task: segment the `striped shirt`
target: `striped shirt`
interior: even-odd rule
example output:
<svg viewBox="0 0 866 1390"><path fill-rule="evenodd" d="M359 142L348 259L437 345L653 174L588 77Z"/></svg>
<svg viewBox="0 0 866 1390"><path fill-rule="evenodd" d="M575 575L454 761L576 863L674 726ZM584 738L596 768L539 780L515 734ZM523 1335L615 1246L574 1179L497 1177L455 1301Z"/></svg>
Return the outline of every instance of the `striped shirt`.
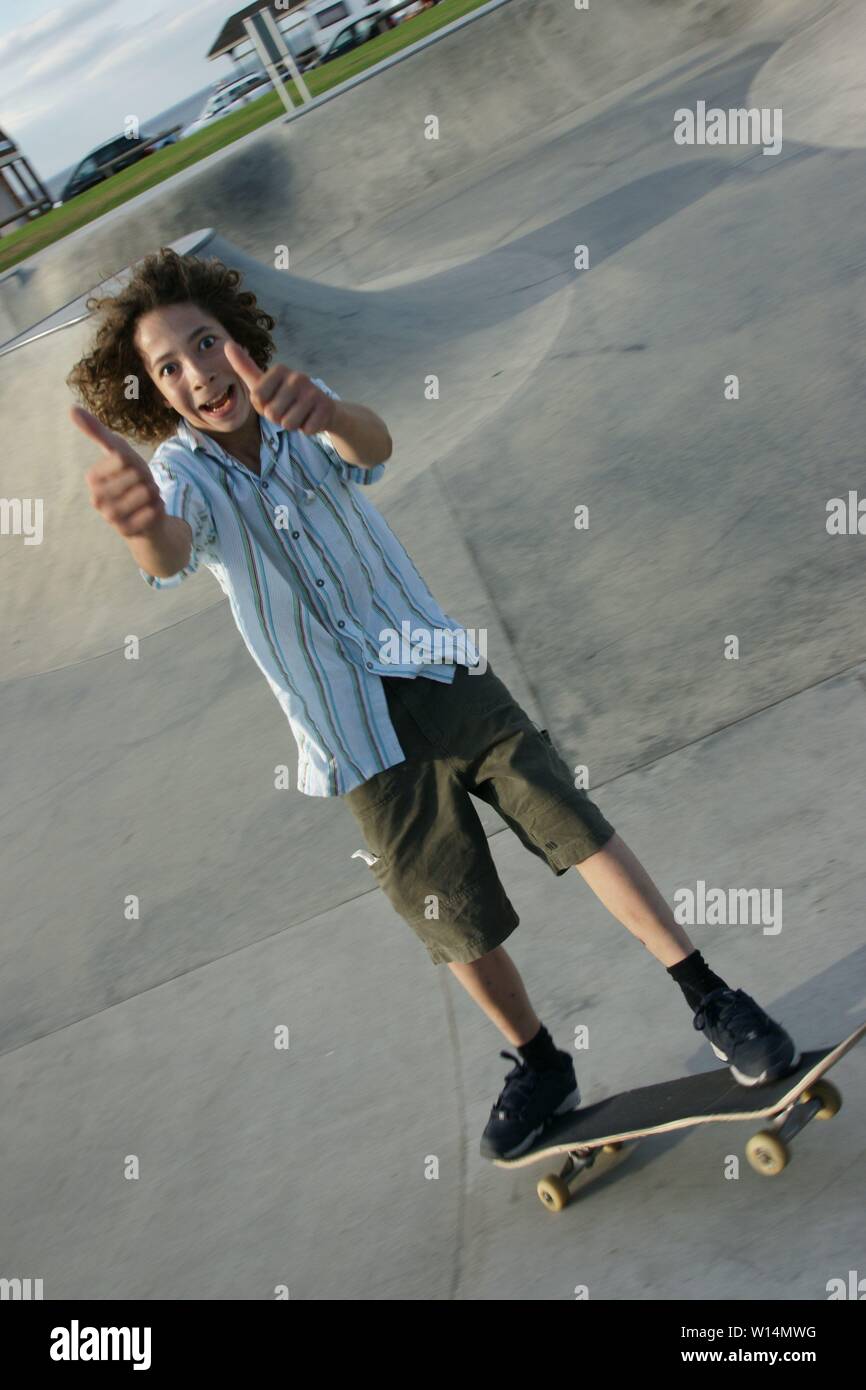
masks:
<svg viewBox="0 0 866 1390"><path fill-rule="evenodd" d="M467 633L441 610L400 542L362 491L380 479L386 464L363 467L344 461L326 433L311 435L283 429L261 416L260 477L227 453L215 438L182 421L175 435L159 445L149 464L168 513L189 523L193 535L189 564L177 574L163 579L138 571L155 590L177 586L203 564L211 570L229 601L235 623L288 719L298 747L297 789L311 796L339 796L406 758L390 720L381 676L425 677L451 684L458 665L477 666L480 658ZM341 399L322 380L313 382L334 399Z"/></svg>

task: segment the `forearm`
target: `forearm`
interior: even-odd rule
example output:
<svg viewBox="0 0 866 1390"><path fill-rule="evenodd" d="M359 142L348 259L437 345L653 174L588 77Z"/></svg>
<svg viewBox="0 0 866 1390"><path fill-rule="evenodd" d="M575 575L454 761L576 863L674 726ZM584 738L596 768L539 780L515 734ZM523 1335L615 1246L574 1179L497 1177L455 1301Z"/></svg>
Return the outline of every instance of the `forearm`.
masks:
<svg viewBox="0 0 866 1390"><path fill-rule="evenodd" d="M325 432L332 440L335 448L346 461L353 464L372 467L388 459L392 451L392 440L385 424L371 409L362 405L341 400L335 402L335 414L333 426Z"/></svg>
<svg viewBox="0 0 866 1390"><path fill-rule="evenodd" d="M147 536L129 537L124 538L137 565L147 573L158 578L168 578L185 568L189 561L191 552L191 531L189 525L179 517L164 515L161 521Z"/></svg>

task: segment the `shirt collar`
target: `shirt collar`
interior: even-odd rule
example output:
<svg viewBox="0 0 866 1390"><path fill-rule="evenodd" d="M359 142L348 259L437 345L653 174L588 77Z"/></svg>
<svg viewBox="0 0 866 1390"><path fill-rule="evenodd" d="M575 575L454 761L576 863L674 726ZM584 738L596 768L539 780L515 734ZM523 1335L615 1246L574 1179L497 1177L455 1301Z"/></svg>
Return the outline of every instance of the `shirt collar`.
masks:
<svg viewBox="0 0 866 1390"><path fill-rule="evenodd" d="M199 449L223 463L237 466L237 461L219 444L218 439L196 428L184 418L180 417L176 433L181 442L193 452ZM281 437L286 431L263 416L259 416L261 437L263 445L267 446L270 456L268 464L279 451Z"/></svg>
<svg viewBox="0 0 866 1390"><path fill-rule="evenodd" d="M281 475L281 480L298 502L304 501L309 502L315 494L307 487L305 477L295 475L295 458L291 446L292 432L259 415L262 444L260 452L260 476L265 482L274 468L280 453L283 439L288 442L287 452L288 466ZM236 472L246 473L245 469L212 437L190 425L184 418L180 416L176 436L192 453L201 452L229 471L229 479Z"/></svg>

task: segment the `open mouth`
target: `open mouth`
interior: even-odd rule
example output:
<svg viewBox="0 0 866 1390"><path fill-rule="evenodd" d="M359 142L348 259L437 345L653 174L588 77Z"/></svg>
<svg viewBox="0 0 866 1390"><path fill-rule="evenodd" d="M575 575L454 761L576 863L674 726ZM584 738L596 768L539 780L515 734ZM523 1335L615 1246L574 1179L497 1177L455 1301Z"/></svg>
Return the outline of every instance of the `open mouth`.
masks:
<svg viewBox="0 0 866 1390"><path fill-rule="evenodd" d="M235 388L233 384L225 389L220 395L213 398L209 402L201 404L200 409L202 413L215 418L219 418L229 413L233 406L235 398Z"/></svg>

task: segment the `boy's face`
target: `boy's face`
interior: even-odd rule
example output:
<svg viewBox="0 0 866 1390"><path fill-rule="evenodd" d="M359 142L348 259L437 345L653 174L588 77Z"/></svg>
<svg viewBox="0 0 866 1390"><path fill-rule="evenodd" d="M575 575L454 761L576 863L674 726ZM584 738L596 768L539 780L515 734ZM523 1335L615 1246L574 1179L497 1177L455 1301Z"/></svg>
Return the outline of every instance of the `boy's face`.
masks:
<svg viewBox="0 0 866 1390"><path fill-rule="evenodd" d="M231 339L219 321L195 304L185 303L157 308L137 319L133 340L151 379L170 406L195 427L209 434L218 435L226 446L253 414L247 389L225 358L224 346Z"/></svg>

